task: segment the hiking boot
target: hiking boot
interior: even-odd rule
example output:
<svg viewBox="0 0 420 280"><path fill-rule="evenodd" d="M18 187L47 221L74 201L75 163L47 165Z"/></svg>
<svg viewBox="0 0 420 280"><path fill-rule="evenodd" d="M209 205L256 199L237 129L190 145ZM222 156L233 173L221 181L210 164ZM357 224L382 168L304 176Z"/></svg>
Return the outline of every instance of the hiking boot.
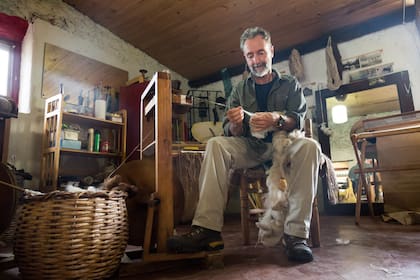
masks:
<svg viewBox="0 0 420 280"><path fill-rule="evenodd" d="M220 232L208 229L198 226L192 226L191 231L183 235L170 237L167 241L167 246L169 251L180 253L192 253L202 251L209 251L220 250L224 248L224 244Z"/></svg>
<svg viewBox="0 0 420 280"><path fill-rule="evenodd" d="M312 252L307 243L306 239L298 237L285 234L284 233L283 240L283 245L284 245L286 249L286 253L288 257L289 261L294 261L302 263L310 262L314 259L313 258Z"/></svg>

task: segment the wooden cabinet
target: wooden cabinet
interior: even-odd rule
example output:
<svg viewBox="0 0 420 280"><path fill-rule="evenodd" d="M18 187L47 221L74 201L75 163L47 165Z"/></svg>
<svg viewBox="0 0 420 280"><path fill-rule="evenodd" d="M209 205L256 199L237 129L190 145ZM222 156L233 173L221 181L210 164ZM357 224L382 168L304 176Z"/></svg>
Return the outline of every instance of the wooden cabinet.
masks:
<svg viewBox="0 0 420 280"><path fill-rule="evenodd" d="M75 178L75 180L83 179L87 182L94 184L103 180L106 176L106 172L119 164L125 159L126 153L126 131L127 115L125 110L118 111L121 116L121 121L112 121L99 119L85 115L63 112L64 105L63 96L60 94L46 99L45 109L43 133L41 167L40 190L44 192L52 191L57 189L60 182L59 178ZM92 152L87 149L88 132L88 128L92 128L101 134L102 142L107 141L107 148L98 152ZM63 147L63 141L64 137L62 129L63 125L73 126L78 128L77 137L78 141L72 143L80 144L80 147L66 148Z"/></svg>
<svg viewBox="0 0 420 280"><path fill-rule="evenodd" d="M127 141L126 145L128 154L129 154L137 147L139 143L140 123L140 99L141 95L147 86L148 82L142 83L136 83L129 86L122 87L120 88L119 103L119 108L127 111ZM139 160L139 153L133 153L128 160Z"/></svg>
<svg viewBox="0 0 420 280"><path fill-rule="evenodd" d="M120 110L127 110L127 154L129 154L139 145L140 139L140 111L141 95L145 90L149 83L150 82L145 82L141 83L137 83L120 88L119 105ZM173 143L180 144L190 140L186 115L192 106L191 101L181 97L181 92L176 90L171 89L172 95L172 137ZM128 160L139 160L139 152L137 152L132 154Z"/></svg>

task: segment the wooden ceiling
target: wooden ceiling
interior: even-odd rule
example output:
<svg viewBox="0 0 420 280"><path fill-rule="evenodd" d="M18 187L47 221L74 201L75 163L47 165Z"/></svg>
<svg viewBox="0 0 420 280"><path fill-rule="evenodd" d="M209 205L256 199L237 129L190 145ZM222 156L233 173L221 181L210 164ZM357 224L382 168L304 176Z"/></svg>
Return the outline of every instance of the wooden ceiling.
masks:
<svg viewBox="0 0 420 280"><path fill-rule="evenodd" d="M244 69L244 60L239 47L239 38L244 29L250 26L262 26L271 32L277 60L287 58L292 48L296 47L302 54L325 46L327 36L333 34L338 41L348 40L353 36L359 36L370 30L374 31L390 25L390 21L403 23L403 7L413 8L414 0L264 0L98 0L64 0L64 1L137 48L154 58L162 64L182 75L190 81L190 86L197 86L220 79L220 70L226 67L231 74L237 74ZM339 35L347 32L346 36ZM139 65L139 69L145 66Z"/></svg>

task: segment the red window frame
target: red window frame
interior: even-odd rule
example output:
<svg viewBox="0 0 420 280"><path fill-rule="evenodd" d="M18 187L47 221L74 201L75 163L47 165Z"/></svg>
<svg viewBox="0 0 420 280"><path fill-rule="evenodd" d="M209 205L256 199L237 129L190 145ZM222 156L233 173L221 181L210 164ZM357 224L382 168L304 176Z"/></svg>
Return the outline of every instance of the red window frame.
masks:
<svg viewBox="0 0 420 280"><path fill-rule="evenodd" d="M0 12L0 40L7 44L13 46L11 55L12 63L12 67L11 71L12 76L10 88L9 97L18 104L19 87L20 77L20 70L21 54L22 42L27 30L28 26L28 22L21 18L15 16L11 16Z"/></svg>

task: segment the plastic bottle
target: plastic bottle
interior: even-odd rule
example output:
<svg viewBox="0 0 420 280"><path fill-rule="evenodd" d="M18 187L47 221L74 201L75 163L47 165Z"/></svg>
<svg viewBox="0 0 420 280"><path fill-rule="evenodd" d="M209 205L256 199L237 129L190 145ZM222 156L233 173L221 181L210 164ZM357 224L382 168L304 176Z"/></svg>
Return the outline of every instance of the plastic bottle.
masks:
<svg viewBox="0 0 420 280"><path fill-rule="evenodd" d="M97 130L95 130L94 135L94 142L93 151L95 152L99 152L100 150L100 132Z"/></svg>
<svg viewBox="0 0 420 280"><path fill-rule="evenodd" d="M103 91L102 82L101 82L99 86L95 87L95 97L94 110L94 114L95 118L102 119L106 119L106 101L105 92Z"/></svg>
<svg viewBox="0 0 420 280"><path fill-rule="evenodd" d="M88 150L89 152L93 152L94 146L94 130L93 128L89 128L88 131Z"/></svg>

